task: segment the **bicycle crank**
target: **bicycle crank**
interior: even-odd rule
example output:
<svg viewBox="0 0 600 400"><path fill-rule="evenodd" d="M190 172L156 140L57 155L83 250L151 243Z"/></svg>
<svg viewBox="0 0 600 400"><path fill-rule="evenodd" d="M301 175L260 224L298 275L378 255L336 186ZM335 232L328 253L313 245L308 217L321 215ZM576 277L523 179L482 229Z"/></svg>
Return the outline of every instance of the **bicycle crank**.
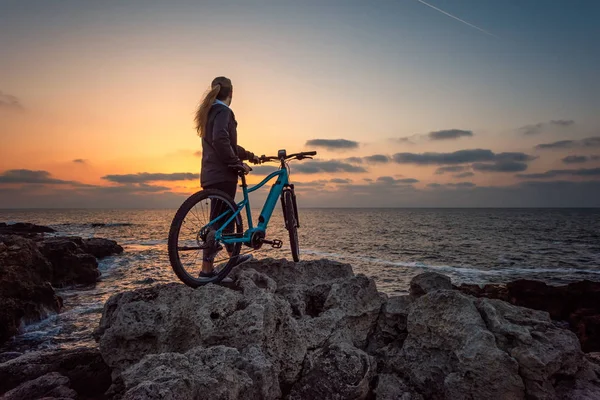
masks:
<svg viewBox="0 0 600 400"><path fill-rule="evenodd" d="M275 239L271 241L269 240L264 239L263 238L262 243L266 244L270 244L272 247L273 248L281 248L283 243L281 240Z"/></svg>

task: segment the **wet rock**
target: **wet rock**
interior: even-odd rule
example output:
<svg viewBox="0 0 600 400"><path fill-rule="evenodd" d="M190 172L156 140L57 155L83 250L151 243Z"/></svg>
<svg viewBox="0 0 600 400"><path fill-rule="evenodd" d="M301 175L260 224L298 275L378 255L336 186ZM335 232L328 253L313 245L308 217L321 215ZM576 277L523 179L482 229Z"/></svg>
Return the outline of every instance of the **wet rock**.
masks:
<svg viewBox="0 0 600 400"><path fill-rule="evenodd" d="M24 354L6 361L0 364L0 394L11 390L30 381L34 380L44 375L54 372L69 378L69 387L77 392L79 396L91 398L101 396L109 387L111 383L110 370L103 360L97 348L76 348L76 349L56 351L34 352Z"/></svg>
<svg viewBox="0 0 600 400"><path fill-rule="evenodd" d="M83 250L84 246L82 239L77 237L59 237L44 240L38 243L38 247L41 253L51 262L53 271L52 280L53 285L58 287L75 284L94 284L100 276L97 260L93 255L87 253Z"/></svg>
<svg viewBox="0 0 600 400"><path fill-rule="evenodd" d="M36 399L45 398L50 398L73 399L77 398L77 393L68 387L69 383L69 379L61 374L54 372L52 372L37 378L31 381L26 382L14 389L4 394L3 399L8 400Z"/></svg>
<svg viewBox="0 0 600 400"><path fill-rule="evenodd" d="M53 233L57 231L49 227L37 225L29 223L16 223L12 224L0 223L0 234L24 234L47 233Z"/></svg>
<svg viewBox="0 0 600 400"><path fill-rule="evenodd" d="M92 255L97 258L103 258L108 256L122 253L123 249L116 241L102 238L91 238L87 239L82 239L82 247L85 252Z"/></svg>
<svg viewBox="0 0 600 400"><path fill-rule="evenodd" d="M0 343L17 333L20 325L37 321L59 311L61 306L61 302L50 284L52 277L52 266L40 252L33 241L14 235L0 235L0 241L6 249L0 253Z"/></svg>
<svg viewBox="0 0 600 400"><path fill-rule="evenodd" d="M423 295L436 290L447 290L452 289L452 285L450 280L447 276L432 272L427 272L418 275L413 278L410 283L410 295L417 297Z"/></svg>

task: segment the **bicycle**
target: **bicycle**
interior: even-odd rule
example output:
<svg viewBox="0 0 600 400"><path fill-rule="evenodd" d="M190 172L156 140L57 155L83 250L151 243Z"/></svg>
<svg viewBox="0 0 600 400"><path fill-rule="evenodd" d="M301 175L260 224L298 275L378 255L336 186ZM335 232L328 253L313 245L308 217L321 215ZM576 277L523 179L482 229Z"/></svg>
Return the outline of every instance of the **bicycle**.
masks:
<svg viewBox="0 0 600 400"><path fill-rule="evenodd" d="M168 239L168 252L171 266L178 278L187 285L195 288L210 283L218 283L226 277L237 262L243 244L254 251L259 250L265 243L275 248L282 248L282 241L277 239L267 241L266 236L268 224L278 200L281 200L285 226L289 234L292 257L295 262L299 262L299 247L297 229L300 227L294 185L289 182L289 160L311 159L317 151L304 152L287 155L286 150L279 150L277 156L260 156L259 163L275 161L280 163L279 169L271 173L255 186L248 188L246 181L247 172L237 166L236 171L242 182L243 200L236 204L230 196L220 190L208 189L196 192L183 202L174 216L170 227ZM198 272L189 272L185 264L190 262L192 268L196 267L199 255L206 251L220 253L226 258L214 259L216 274L210 277L200 277ZM259 189L274 178L278 178L271 188L258 218L258 224L254 227L248 194ZM249 228L244 232L241 213L245 207ZM200 256L200 267L203 260Z"/></svg>

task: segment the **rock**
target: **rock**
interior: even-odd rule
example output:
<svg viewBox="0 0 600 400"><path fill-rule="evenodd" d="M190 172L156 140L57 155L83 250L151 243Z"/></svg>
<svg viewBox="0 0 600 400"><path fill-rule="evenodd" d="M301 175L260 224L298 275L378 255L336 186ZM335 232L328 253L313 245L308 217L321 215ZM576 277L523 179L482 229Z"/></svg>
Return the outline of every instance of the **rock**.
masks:
<svg viewBox="0 0 600 400"><path fill-rule="evenodd" d="M349 344L343 342L338 344L332 344L309 353L304 363L303 373L301 378L292 388L288 399L292 400L307 399L323 399L327 398L348 399L365 399L369 393L371 379L376 375L376 362L371 356Z"/></svg>
<svg viewBox="0 0 600 400"><path fill-rule="evenodd" d="M52 266L39 251L33 241L14 235L0 235L0 242L5 246L6 250L0 253L0 343L17 333L21 324L26 324L37 321L59 311L61 306L61 302L49 282L52 277Z"/></svg>
<svg viewBox="0 0 600 400"><path fill-rule="evenodd" d="M5 362L21 356L24 354L20 352L16 352L8 351L10 352L6 352L0 353L0 364L4 363Z"/></svg>
<svg viewBox="0 0 600 400"><path fill-rule="evenodd" d="M29 223L16 223L12 224L0 223L0 234L18 234L43 233L53 233L57 231L49 227L37 225Z"/></svg>
<svg viewBox="0 0 600 400"><path fill-rule="evenodd" d="M9 400L35 399L44 398L60 398L73 399L77 398L77 393L68 387L69 383L69 379L66 377L55 372L52 372L37 378L31 381L26 382L14 389L6 393L2 399Z"/></svg>
<svg viewBox="0 0 600 400"><path fill-rule="evenodd" d="M116 241L107 239L99 238L90 238L88 239L83 239L82 243L82 247L84 251L92 255L97 258L103 258L111 255L123 253L123 249Z"/></svg>
<svg viewBox="0 0 600 400"><path fill-rule="evenodd" d="M428 293L437 290L448 290L452 289L452 285L450 279L446 276L437 273L431 272L427 272L418 275L413 278L410 283L410 294L417 297Z"/></svg>
<svg viewBox="0 0 600 400"><path fill-rule="evenodd" d="M552 323L548 313L514 306L502 301L491 299L479 299L476 304L489 330L494 334L498 347L510 355L518 362L520 375L525 385L528 397L534 399L554 398L556 394L554 384L557 376L574 378L580 367L584 366L584 357L576 336L570 331L556 328Z"/></svg>
<svg viewBox="0 0 600 400"><path fill-rule="evenodd" d="M377 378L377 383L374 391L377 399L380 400L423 400L423 396L416 393L407 386L408 385L394 374L380 373Z"/></svg>
<svg viewBox="0 0 600 400"><path fill-rule="evenodd" d="M95 335L103 358L111 369L112 386L106 394L125 399L193 398L228 399L374 399L536 399L599 398L600 367L593 356L585 356L575 335L554 323L546 312L518 307L499 300L473 297L452 289L450 281L431 274L415 278L413 295L388 297L377 292L374 281L362 275L354 275L350 266L324 260L295 263L271 259L244 263L231 272L236 281L229 287L209 285L194 289L175 283L157 285L112 296L105 304L101 321Z"/></svg>
<svg viewBox="0 0 600 400"><path fill-rule="evenodd" d="M354 276L348 265L331 262L315 261L299 263L289 263L285 261L268 260L264 263L254 262L245 263L234 271L237 290L215 285L208 285L195 290L180 284L164 284L112 296L105 305L100 325L95 334L104 358L113 371L113 382L117 382L122 374L146 356L164 353L185 353L195 348L221 346L235 349L243 354L251 348L259 349L271 365L280 385L288 390L300 379L307 352L335 343L343 348L365 347L370 333L373 329L385 298L377 292L373 281L363 276Z"/></svg>
<svg viewBox="0 0 600 400"><path fill-rule="evenodd" d="M210 348L197 347L184 353L166 353L145 356L141 361L123 372L123 379L126 392L123 400L168 399L201 399L232 400L281 399L281 392L277 380L277 372L259 347L250 346L241 351L226 346L215 346Z"/></svg>
<svg viewBox="0 0 600 400"><path fill-rule="evenodd" d="M551 318L558 321L567 321L571 330L576 333L585 352L600 351L600 282L594 282L586 280L569 284L565 286L550 286L540 281L528 280L516 280L503 286L497 285L486 285L481 288L470 285L462 285L458 288L465 293L478 297L484 297L504 300L516 305L549 312Z"/></svg>
<svg viewBox="0 0 600 400"><path fill-rule="evenodd" d="M97 397L103 394L109 387L111 383L110 370L103 360L97 348L76 348L69 350L42 352L31 352L11 359L0 364L0 394L12 390L18 386L52 372L56 372L70 380L70 387L83 397Z"/></svg>
<svg viewBox="0 0 600 400"><path fill-rule="evenodd" d="M75 237L58 237L44 240L38 243L39 251L51 262L53 271L52 282L54 286L59 287L74 284L94 284L100 276L97 260L93 255L86 253L83 249L85 246L81 238Z"/></svg>
<svg viewBox="0 0 600 400"><path fill-rule="evenodd" d="M414 300L414 297L406 295L407 296L391 296L382 307L374 333L370 336L368 349L369 353L377 356L378 358L383 359L394 356L397 350L401 349L404 341L407 335L407 319L409 312L410 306Z"/></svg>
<svg viewBox="0 0 600 400"><path fill-rule="evenodd" d="M442 290L432 292L420 297L411 305L407 323L408 335L398 356L389 359L388 368L409 378L412 385L426 398L437 398L460 399L464 398L483 399L524 399L524 385L519 375L519 365L510 355L496 347L494 335L488 331L482 318L472 299L456 291Z"/></svg>

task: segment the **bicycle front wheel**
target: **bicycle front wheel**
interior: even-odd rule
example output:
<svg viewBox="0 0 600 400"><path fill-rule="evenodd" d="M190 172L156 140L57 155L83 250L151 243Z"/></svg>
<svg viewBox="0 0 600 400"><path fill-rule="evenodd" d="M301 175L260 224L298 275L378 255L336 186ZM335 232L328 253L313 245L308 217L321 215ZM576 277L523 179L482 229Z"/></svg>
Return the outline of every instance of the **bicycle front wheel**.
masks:
<svg viewBox="0 0 600 400"><path fill-rule="evenodd" d="M214 240L214 232L218 229L237 211L237 207L233 199L221 190L207 189L198 192L189 197L180 207L173 218L170 228L168 239L168 251L171 266L179 279L188 286L195 288L210 283L217 283L226 277L235 264L241 249L241 243L225 245ZM243 233L242 217L238 214L234 220L223 229L223 233ZM214 272L209 277L200 276L204 255L213 259Z"/></svg>
<svg viewBox="0 0 600 400"><path fill-rule="evenodd" d="M299 260L299 246L297 228L296 212L294 206L292 196L292 192L289 190L285 190L283 194L284 198L284 215L286 228L288 231L290 240L290 244L293 260L298 263Z"/></svg>

